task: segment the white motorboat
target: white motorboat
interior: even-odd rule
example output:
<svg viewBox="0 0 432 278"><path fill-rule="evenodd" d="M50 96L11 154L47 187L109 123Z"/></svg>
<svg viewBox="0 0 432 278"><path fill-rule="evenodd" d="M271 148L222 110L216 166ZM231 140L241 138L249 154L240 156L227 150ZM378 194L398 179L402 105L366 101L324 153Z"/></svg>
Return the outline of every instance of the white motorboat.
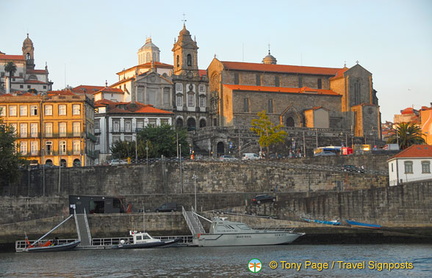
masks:
<svg viewBox="0 0 432 278"><path fill-rule="evenodd" d="M142 232L130 231L130 235L132 236L133 240L132 242L127 242L129 241L122 240L119 245L115 245L114 244L113 249L125 249L146 248L152 248L165 246L172 245L180 241L181 239L179 238L164 240L154 238L149 234L145 232Z"/></svg>
<svg viewBox="0 0 432 278"><path fill-rule="evenodd" d="M305 234L303 233L296 233L292 230L281 230L253 229L244 223L240 222L229 221L224 217L215 217L211 223L210 229L209 233L197 234L193 239L193 244L200 246L243 246L288 244Z"/></svg>

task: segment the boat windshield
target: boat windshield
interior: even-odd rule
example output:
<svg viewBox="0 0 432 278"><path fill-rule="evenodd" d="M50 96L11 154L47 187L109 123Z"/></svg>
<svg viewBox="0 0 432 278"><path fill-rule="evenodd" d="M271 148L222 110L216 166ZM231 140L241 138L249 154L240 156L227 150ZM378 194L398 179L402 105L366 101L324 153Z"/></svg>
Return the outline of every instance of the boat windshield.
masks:
<svg viewBox="0 0 432 278"><path fill-rule="evenodd" d="M242 230L250 230L251 228L245 224L240 224L236 226L238 227L238 228Z"/></svg>

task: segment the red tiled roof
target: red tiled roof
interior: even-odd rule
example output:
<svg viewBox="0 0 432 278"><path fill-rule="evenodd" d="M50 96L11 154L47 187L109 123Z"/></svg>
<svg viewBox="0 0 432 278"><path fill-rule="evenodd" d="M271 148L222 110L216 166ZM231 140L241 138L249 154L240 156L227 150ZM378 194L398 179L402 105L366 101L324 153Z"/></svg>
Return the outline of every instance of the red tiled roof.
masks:
<svg viewBox="0 0 432 278"><path fill-rule="evenodd" d="M104 88L104 86L85 85L84 85L80 85L80 86L75 87L70 90L76 93L91 93L96 92Z"/></svg>
<svg viewBox="0 0 432 278"><path fill-rule="evenodd" d="M207 70L198 70L198 73L200 77L208 75L207 74Z"/></svg>
<svg viewBox="0 0 432 278"><path fill-rule="evenodd" d="M25 61L25 59L23 55L0 55L0 60L20 60Z"/></svg>
<svg viewBox="0 0 432 278"><path fill-rule="evenodd" d="M341 78L345 75L343 74L349 69L346 67L343 68L337 71L336 75L330 79L332 80L336 79Z"/></svg>
<svg viewBox="0 0 432 278"><path fill-rule="evenodd" d="M339 96L341 95L331 90L318 89L314 89L307 87L298 88L278 87L257 86L241 85L226 85L226 84L223 86L229 88L227 89L242 91L254 91L271 92L292 93L308 93L324 95L332 95Z"/></svg>
<svg viewBox="0 0 432 278"><path fill-rule="evenodd" d="M253 63L237 62L233 62L221 61L225 69L232 70L258 71L265 72L295 73L309 74L318 75L336 75L342 68L333 68L315 67L301 66L285 65L271 64Z"/></svg>
<svg viewBox="0 0 432 278"><path fill-rule="evenodd" d="M48 90L47 95L75 95L75 93L74 93L70 90L62 90L58 91L49 91Z"/></svg>
<svg viewBox="0 0 432 278"><path fill-rule="evenodd" d="M109 113L128 113L151 114L172 114L174 113L164 110L158 109L152 106L153 105L148 105L138 102L114 102L109 100L103 99L102 99L95 102L95 107L101 107L108 106L109 109ZM120 106L125 106L121 108L120 107Z"/></svg>
<svg viewBox="0 0 432 278"><path fill-rule="evenodd" d="M32 70L27 70L26 73L29 74L46 74L47 72L47 70L41 69L36 69Z"/></svg>
<svg viewBox="0 0 432 278"><path fill-rule="evenodd" d="M432 145L413 145L400 152L392 157L393 158L432 158Z"/></svg>

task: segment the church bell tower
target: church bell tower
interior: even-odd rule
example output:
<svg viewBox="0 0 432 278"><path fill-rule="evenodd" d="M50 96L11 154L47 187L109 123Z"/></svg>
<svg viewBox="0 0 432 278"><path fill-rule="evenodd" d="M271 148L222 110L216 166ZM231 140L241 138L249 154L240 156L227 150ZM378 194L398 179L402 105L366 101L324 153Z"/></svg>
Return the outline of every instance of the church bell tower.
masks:
<svg viewBox="0 0 432 278"><path fill-rule="evenodd" d="M29 34L27 32L27 38L24 40L22 50L24 58L25 56L26 64L26 68L29 69L33 70L35 68L34 59L34 48L32 40L29 38Z"/></svg>
<svg viewBox="0 0 432 278"><path fill-rule="evenodd" d="M174 75L186 75L190 78L198 75L198 47L196 41L192 40L190 32L186 28L184 24L182 29L179 34L177 41L175 42L172 50L174 55Z"/></svg>

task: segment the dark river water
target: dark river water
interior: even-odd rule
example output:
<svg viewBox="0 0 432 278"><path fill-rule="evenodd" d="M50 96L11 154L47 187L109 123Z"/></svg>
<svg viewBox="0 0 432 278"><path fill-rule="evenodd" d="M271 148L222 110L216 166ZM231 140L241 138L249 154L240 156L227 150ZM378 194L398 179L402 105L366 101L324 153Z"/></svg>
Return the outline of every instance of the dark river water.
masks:
<svg viewBox="0 0 432 278"><path fill-rule="evenodd" d="M5 277L263 277L419 277L432 277L432 245L409 244L349 245L292 245L253 247L215 247L211 248L195 247L175 247L155 249L115 250L80 250L51 253L0 253L0 276Z"/></svg>

